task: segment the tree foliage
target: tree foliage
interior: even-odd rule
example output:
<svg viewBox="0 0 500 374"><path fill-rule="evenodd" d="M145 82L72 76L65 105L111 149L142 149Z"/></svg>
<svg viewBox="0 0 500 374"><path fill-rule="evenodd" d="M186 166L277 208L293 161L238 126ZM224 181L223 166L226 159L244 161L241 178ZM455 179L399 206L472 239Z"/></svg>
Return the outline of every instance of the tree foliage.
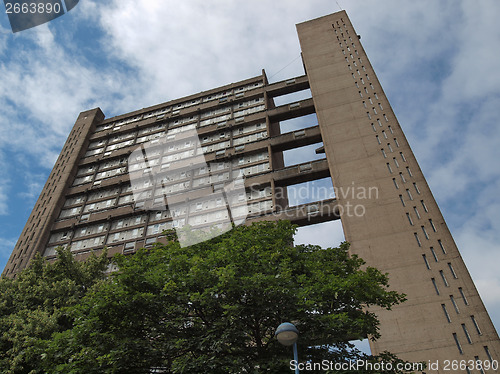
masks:
<svg viewBox="0 0 500 374"><path fill-rule="evenodd" d="M102 257L85 264L73 262L69 252L61 251L59 260L53 265L43 264L42 259L36 259L31 267L16 280L1 280L1 347L8 353L0 357L0 368L10 367L10 373L46 372L53 373L147 373L152 368L159 368L166 373L277 373L290 372L291 348L280 345L274 336L275 328L284 321L293 322L300 331L299 358L301 362L329 360L335 362L358 358L376 360L381 358L366 357L349 344L349 340L379 336L377 317L365 308L374 305L388 309L404 300L404 296L388 289L388 277L375 269L364 265L363 260L348 254L348 243L342 243L339 248L322 249L312 245L292 245L295 228L287 221L277 223L263 222L236 228L209 241L183 248L175 240L166 245L157 244L151 249L142 249L132 256L117 255L113 260L120 269L104 281L94 281L103 278L104 266Z"/></svg>

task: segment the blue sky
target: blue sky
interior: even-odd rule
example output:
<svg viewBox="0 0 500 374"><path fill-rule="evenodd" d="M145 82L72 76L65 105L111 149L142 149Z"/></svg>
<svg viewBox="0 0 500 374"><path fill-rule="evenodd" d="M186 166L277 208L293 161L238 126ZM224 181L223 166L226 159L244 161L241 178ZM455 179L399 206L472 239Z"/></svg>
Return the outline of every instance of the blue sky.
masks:
<svg viewBox="0 0 500 374"><path fill-rule="evenodd" d="M71 12L50 23L12 35L6 14L0 15L0 268L4 266L79 112L99 106L108 117L258 75L263 67L272 82L303 74L295 24L339 10L332 0L216 1L82 0ZM493 0L473 1L339 0L348 13L416 156L497 329L500 325L500 196L500 131L498 111L500 96L499 48L500 44L500 2ZM308 227L300 230L299 241L327 246L337 245L343 238L339 222ZM289 154L286 161L291 163L300 156Z"/></svg>

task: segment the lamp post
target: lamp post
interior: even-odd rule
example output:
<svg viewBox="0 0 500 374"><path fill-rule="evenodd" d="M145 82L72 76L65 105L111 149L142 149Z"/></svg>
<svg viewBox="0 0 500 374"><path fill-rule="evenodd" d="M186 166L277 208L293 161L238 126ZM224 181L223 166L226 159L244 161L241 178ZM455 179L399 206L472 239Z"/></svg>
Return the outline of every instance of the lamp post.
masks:
<svg viewBox="0 0 500 374"><path fill-rule="evenodd" d="M276 330L275 335L280 343L286 346L290 346L293 345L293 351L295 363L296 363L295 368L295 374L299 374L298 363L297 343L299 332L295 326L292 323L286 322L281 324L280 324Z"/></svg>

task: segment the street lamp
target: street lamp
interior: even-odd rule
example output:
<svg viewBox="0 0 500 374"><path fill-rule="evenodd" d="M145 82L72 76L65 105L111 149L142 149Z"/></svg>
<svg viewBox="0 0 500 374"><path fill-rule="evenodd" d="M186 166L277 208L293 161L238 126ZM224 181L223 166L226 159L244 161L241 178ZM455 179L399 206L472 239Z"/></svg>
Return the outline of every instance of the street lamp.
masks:
<svg viewBox="0 0 500 374"><path fill-rule="evenodd" d="M298 339L299 332L295 326L292 323L287 322L280 324L276 330L275 335L280 343L286 346L290 346L293 345L293 351L295 363L296 363L295 368L295 374L299 374L298 364L298 360L297 345L296 343Z"/></svg>

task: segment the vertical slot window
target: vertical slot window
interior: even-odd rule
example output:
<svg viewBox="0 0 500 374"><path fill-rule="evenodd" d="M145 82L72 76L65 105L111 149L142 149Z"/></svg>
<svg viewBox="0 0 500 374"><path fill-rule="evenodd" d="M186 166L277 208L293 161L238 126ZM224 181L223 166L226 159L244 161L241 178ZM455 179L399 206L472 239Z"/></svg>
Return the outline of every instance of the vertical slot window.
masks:
<svg viewBox="0 0 500 374"><path fill-rule="evenodd" d="M447 253L445 248L441 240L439 239L438 238L438 243L444 255L445 254Z"/></svg>
<svg viewBox="0 0 500 374"><path fill-rule="evenodd" d="M392 170L391 167L389 163L386 164L388 169L391 174L392 174Z"/></svg>
<svg viewBox="0 0 500 374"><path fill-rule="evenodd" d="M419 247L420 247L422 246L419 238L417 233L414 233L414 236L416 240Z"/></svg>
<svg viewBox="0 0 500 374"><path fill-rule="evenodd" d="M463 287L460 287L458 288L461 296L465 305L467 306L468 305L468 301L462 288Z"/></svg>
<svg viewBox="0 0 500 374"><path fill-rule="evenodd" d="M424 226L421 226L422 231L426 239L429 240L429 237L426 230Z"/></svg>
<svg viewBox="0 0 500 374"><path fill-rule="evenodd" d="M384 149L382 147L381 152L384 158L387 158L387 155Z"/></svg>
<svg viewBox="0 0 500 374"><path fill-rule="evenodd" d="M430 265L425 254L422 255L422 256L427 269L430 270L430 268L431 270Z"/></svg>
<svg viewBox="0 0 500 374"><path fill-rule="evenodd" d="M405 203L402 195L399 195L400 200L404 208L406 205Z"/></svg>
<svg viewBox="0 0 500 374"><path fill-rule="evenodd" d="M426 213L428 213L428 210L426 205L424 201L425 200L422 200L420 201L423 208Z"/></svg>
<svg viewBox="0 0 500 374"><path fill-rule="evenodd" d="M449 287L449 285L444 273L443 270L440 270L439 272L445 286L445 287Z"/></svg>
<svg viewBox="0 0 500 374"><path fill-rule="evenodd" d="M396 138L393 139L396 146L396 147L400 147L400 146Z"/></svg>
<svg viewBox="0 0 500 374"><path fill-rule="evenodd" d="M450 299L452 303L457 314L461 313L460 312L457 304L456 303L455 299L454 299L453 295L450 295Z"/></svg>
<svg viewBox="0 0 500 374"><path fill-rule="evenodd" d="M482 335L482 333L474 316L472 314L470 317L473 324L478 335Z"/></svg>
<svg viewBox="0 0 500 374"><path fill-rule="evenodd" d="M476 367L479 371L482 374L484 374L483 365L482 361L479 358L479 356L475 356L474 358L476 362Z"/></svg>
<svg viewBox="0 0 500 374"><path fill-rule="evenodd" d="M407 172L410 177L413 177L412 173L409 167L406 167Z"/></svg>
<svg viewBox="0 0 500 374"><path fill-rule="evenodd" d="M399 173L399 174L402 182L405 183L406 183L406 181L402 172Z"/></svg>
<svg viewBox="0 0 500 374"><path fill-rule="evenodd" d="M461 354L462 356L463 352L462 348L458 339L458 337L456 333L453 333L453 337L454 339L460 354Z"/></svg>
<svg viewBox="0 0 500 374"><path fill-rule="evenodd" d="M451 263L448 263L448 266L452 275L454 279L458 279L458 278Z"/></svg>
<svg viewBox="0 0 500 374"><path fill-rule="evenodd" d="M404 152L400 152L400 155L404 163L405 161L406 163L406 159L403 153Z"/></svg>
<svg viewBox="0 0 500 374"><path fill-rule="evenodd" d="M413 183L413 185L418 195L419 193L420 195L420 191L416 183Z"/></svg>
<svg viewBox="0 0 500 374"><path fill-rule="evenodd" d="M436 252L435 252L433 247L430 247L430 250L432 254L435 261L436 262L438 262L439 261L437 256Z"/></svg>
<svg viewBox="0 0 500 374"><path fill-rule="evenodd" d="M472 344L472 341L466 326L465 324L461 324L464 334L466 337L468 343L471 344Z"/></svg>
<svg viewBox="0 0 500 374"><path fill-rule="evenodd" d="M399 164L396 158L394 157L393 159L394 163L396 166L397 167L399 168Z"/></svg>
<svg viewBox="0 0 500 374"><path fill-rule="evenodd" d="M399 187L395 178L391 179L393 180L393 183L396 189L399 189Z"/></svg>
<svg viewBox="0 0 500 374"><path fill-rule="evenodd" d="M430 223L431 227L435 233L436 231L437 233L437 230L432 220L433 219L429 219L429 223Z"/></svg>
<svg viewBox="0 0 500 374"><path fill-rule="evenodd" d="M489 361L491 362L489 363L493 363L493 360L490 352L488 346L484 346L484 349Z"/></svg>
<svg viewBox="0 0 500 374"><path fill-rule="evenodd" d="M406 213L407 218L409 222L409 224L413 226L414 225L412 219L411 220L411 215L408 213Z"/></svg>
<svg viewBox="0 0 500 374"><path fill-rule="evenodd" d="M407 194L410 200L413 200L413 198L410 190L408 189L406 189Z"/></svg>
<svg viewBox="0 0 500 374"><path fill-rule="evenodd" d="M451 320L446 308L446 305L445 304L441 304L443 311L448 322L449 323L451 323Z"/></svg>
<svg viewBox="0 0 500 374"><path fill-rule="evenodd" d="M431 278L431 280L435 289L437 295L441 295L440 294L437 284L435 280L435 278Z"/></svg>
<svg viewBox="0 0 500 374"><path fill-rule="evenodd" d="M413 207L416 217L417 215L417 219L420 219L421 217L416 206Z"/></svg>

